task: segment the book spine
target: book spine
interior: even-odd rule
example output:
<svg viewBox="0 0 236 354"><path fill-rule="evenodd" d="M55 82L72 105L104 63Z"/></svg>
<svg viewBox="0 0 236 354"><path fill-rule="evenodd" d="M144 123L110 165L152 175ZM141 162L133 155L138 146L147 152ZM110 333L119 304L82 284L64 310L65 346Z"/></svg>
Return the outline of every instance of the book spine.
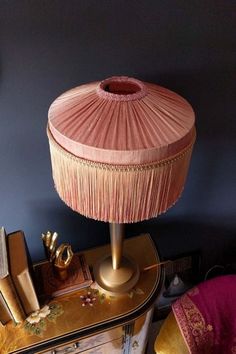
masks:
<svg viewBox="0 0 236 354"><path fill-rule="evenodd" d="M5 304L6 305L13 320L17 323L24 321L25 317L26 317L23 309L18 298L18 297L11 279L9 275L4 278L0 279L0 291Z"/></svg>
<svg viewBox="0 0 236 354"><path fill-rule="evenodd" d="M29 273L28 269L26 269L23 273L16 276L12 276L12 280L14 284L20 300L24 310L27 315L40 309L39 303L38 300L33 284L32 280Z"/></svg>
<svg viewBox="0 0 236 354"><path fill-rule="evenodd" d="M17 294L20 300L22 306L24 310L27 315L38 310L40 308L36 293L30 272L29 263L29 257L28 250L24 234L22 231L17 231L12 233L7 236L8 254L8 260L11 279L14 285Z"/></svg>

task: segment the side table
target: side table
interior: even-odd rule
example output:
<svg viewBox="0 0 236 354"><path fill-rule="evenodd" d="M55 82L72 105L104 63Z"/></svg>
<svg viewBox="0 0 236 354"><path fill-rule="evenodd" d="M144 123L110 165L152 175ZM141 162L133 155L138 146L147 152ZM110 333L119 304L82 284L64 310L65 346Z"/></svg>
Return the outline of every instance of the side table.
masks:
<svg viewBox="0 0 236 354"><path fill-rule="evenodd" d="M140 278L136 286L129 293L117 296L110 296L97 289L95 283L90 288L86 288L62 297L55 298L47 304L43 304L40 312L35 315L35 321L31 322L26 321L16 326L11 322L0 328L0 354L22 353L35 354L66 354L70 353L77 354L143 354L146 346L148 329L152 318L153 306L162 286L164 270L162 266L156 266L160 261L156 248L150 236L146 234L124 240L124 253L131 256L139 265L141 272ZM83 252L87 262L91 268L96 261L110 250L110 244L92 249ZM92 300L86 302L86 297Z"/></svg>

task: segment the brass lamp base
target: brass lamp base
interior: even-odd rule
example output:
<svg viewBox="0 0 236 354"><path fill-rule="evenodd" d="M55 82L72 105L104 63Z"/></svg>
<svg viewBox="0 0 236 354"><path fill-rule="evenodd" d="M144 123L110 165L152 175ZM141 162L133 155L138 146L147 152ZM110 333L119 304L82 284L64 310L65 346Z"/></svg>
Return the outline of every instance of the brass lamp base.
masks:
<svg viewBox="0 0 236 354"><path fill-rule="evenodd" d="M140 273L139 269L137 265L131 258L127 257L122 257L121 260L120 265L118 269L113 269L112 262L112 256L106 256L97 263L94 268L94 273L95 279L98 285L103 289L110 293L115 294L121 294L130 291L134 287L137 282L139 278Z"/></svg>

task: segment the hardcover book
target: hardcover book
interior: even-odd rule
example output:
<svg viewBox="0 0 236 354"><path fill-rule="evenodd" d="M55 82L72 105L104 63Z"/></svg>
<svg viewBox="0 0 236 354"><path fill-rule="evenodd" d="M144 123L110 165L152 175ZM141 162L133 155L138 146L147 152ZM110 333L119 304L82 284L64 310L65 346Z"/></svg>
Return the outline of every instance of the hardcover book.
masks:
<svg viewBox="0 0 236 354"><path fill-rule="evenodd" d="M27 253L27 247L24 234L22 231L17 231L12 233L7 236L8 246L8 253L10 273L13 282L19 297L24 310L27 315L35 311L40 309L39 303L30 272L28 261Z"/></svg>
<svg viewBox="0 0 236 354"><path fill-rule="evenodd" d="M17 323L22 322L26 317L23 309L20 302L16 291L9 273L8 256L7 251L6 236L5 229L2 227L0 230L0 294L1 308L6 310L0 313L1 322L5 324L7 320L8 322L9 317Z"/></svg>
<svg viewBox="0 0 236 354"><path fill-rule="evenodd" d="M66 280L62 280L57 277L53 264L47 261L39 264L35 266L35 273L38 280L39 291L42 296L51 298L56 297L70 293L86 287L90 286L93 281L91 275L89 268L86 262L83 254L74 254L73 258L70 265L68 269L68 275Z"/></svg>

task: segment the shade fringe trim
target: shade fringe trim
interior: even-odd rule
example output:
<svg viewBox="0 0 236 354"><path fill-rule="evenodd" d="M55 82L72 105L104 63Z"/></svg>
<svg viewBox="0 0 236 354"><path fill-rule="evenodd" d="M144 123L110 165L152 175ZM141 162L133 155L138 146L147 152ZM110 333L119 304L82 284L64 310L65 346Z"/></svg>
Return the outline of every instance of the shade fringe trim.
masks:
<svg viewBox="0 0 236 354"><path fill-rule="evenodd" d="M53 177L56 189L60 197L69 207L83 215L97 220L120 223L130 223L148 219L156 216L164 212L174 204L181 195L186 179L194 141L177 155L169 159L163 160L157 163L138 166L116 166L88 161L78 158L62 148L54 139L48 130L49 143L50 147Z"/></svg>

